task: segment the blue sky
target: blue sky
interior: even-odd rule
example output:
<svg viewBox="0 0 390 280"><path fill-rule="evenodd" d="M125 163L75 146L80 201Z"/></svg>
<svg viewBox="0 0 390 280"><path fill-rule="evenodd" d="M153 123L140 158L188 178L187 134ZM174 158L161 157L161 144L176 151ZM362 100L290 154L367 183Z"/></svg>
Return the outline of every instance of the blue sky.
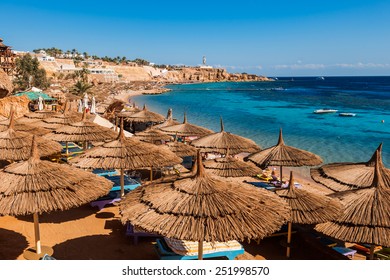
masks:
<svg viewBox="0 0 390 280"><path fill-rule="evenodd" d="M18 1L0 0L1 20L0 35L7 44L18 50L31 50L43 47L57 47L65 50L75 48L80 51L101 56L125 56L131 59L139 57L158 64L174 64L199 65L204 54L209 65L224 67L230 72L244 72L260 74L268 76L297 76L310 75L315 76L338 75L390 75L390 1L369 0L288 1L203 1L88 1Z"/></svg>

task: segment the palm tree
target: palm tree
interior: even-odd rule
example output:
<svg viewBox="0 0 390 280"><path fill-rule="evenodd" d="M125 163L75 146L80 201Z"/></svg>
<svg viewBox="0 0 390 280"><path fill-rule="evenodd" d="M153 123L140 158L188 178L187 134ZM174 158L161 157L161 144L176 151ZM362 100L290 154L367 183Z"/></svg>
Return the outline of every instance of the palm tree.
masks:
<svg viewBox="0 0 390 280"><path fill-rule="evenodd" d="M73 87L71 88L70 92L74 94L79 96L83 96L89 89L93 87L93 85L91 84L86 83L82 81L77 81Z"/></svg>

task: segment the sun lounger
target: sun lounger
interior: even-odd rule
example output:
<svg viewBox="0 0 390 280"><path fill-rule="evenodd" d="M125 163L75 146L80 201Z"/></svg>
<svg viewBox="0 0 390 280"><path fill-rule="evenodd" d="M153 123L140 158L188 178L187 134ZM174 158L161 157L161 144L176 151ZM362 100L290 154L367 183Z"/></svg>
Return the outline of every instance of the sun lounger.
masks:
<svg viewBox="0 0 390 280"><path fill-rule="evenodd" d="M390 260L390 248L384 248L374 253L375 257L381 260Z"/></svg>
<svg viewBox="0 0 390 280"><path fill-rule="evenodd" d="M246 181L246 183L251 184L257 187L263 188L267 190L273 191L277 188L271 184L264 182L250 182Z"/></svg>
<svg viewBox="0 0 390 280"><path fill-rule="evenodd" d="M128 191L126 192L133 190L139 186L140 186L140 183L137 181L125 175L124 178L124 186L125 192ZM120 183L120 176L115 176L103 175L101 176L113 182L114 182L114 186L112 187L111 191L119 191L121 190Z"/></svg>
<svg viewBox="0 0 390 280"><path fill-rule="evenodd" d="M133 238L133 244L136 245L138 244L138 238L141 237L160 237L160 235L143 231L139 229L134 227L131 223L127 223L126 232L126 236L129 236Z"/></svg>
<svg viewBox="0 0 390 280"><path fill-rule="evenodd" d="M93 172L91 173L93 173L100 176L110 176L117 175L117 171L113 169L108 170L100 169L95 169L91 171Z"/></svg>
<svg viewBox="0 0 390 280"><path fill-rule="evenodd" d="M90 205L93 207L98 207L99 210L103 209L106 205L115 204L113 203L118 202L121 200L119 191L110 191L108 195L102 197L96 200L91 202Z"/></svg>
<svg viewBox="0 0 390 280"><path fill-rule="evenodd" d="M173 239L169 239L163 238L165 239L157 239L156 242L155 249L161 260L192 260L198 258L197 252L198 248L197 242L191 242ZM211 243L207 242L204 242L204 252L203 257L204 259L213 258L219 258L221 257L226 258L229 260L233 260L239 255L244 253L243 247L236 241L224 242L226 243L218 242L212 243L216 246L211 249L208 248ZM183 241L189 243L193 249L192 251L182 251L185 246L182 246ZM178 243L176 248L172 248L175 241ZM171 240L168 244L166 240L167 240ZM188 252L187 255L183 253ZM180 254L176 253L180 251Z"/></svg>
<svg viewBox="0 0 390 280"><path fill-rule="evenodd" d="M357 250L352 249L344 247L339 247L335 246L337 247L333 247L331 248L341 254L350 258L353 258L355 253L357 253Z"/></svg>

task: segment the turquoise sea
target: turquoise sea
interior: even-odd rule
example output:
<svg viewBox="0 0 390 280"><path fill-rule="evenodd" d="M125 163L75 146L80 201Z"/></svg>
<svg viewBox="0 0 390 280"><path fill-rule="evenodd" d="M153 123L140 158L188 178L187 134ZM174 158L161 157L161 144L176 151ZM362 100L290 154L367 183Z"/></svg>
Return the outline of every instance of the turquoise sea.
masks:
<svg viewBox="0 0 390 280"><path fill-rule="evenodd" d="M188 122L219 131L219 119L221 115L225 125L225 130L252 139L264 149L277 143L279 128L282 128L286 144L313 152L321 156L326 163L332 162L367 161L380 143L383 143L383 159L386 166L390 168L390 77L326 77L322 80L316 77L284 77L272 82L231 82L173 85L167 86L173 91L160 95L137 96L133 98L137 105L142 106L146 103L150 110L166 115L168 108L173 108L173 117L182 122L184 111L188 116ZM338 109L338 113L328 114L314 114L313 111L322 108ZM340 112L356 113L355 117L339 117Z"/></svg>

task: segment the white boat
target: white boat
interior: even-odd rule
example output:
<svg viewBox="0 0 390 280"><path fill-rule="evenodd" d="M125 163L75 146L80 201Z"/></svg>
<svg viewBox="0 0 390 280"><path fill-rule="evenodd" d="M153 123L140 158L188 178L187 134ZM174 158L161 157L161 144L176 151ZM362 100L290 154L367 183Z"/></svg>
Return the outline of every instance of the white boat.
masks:
<svg viewBox="0 0 390 280"><path fill-rule="evenodd" d="M323 108L325 109L319 109L314 111L313 113L318 114L333 113L337 112L339 110L329 109Z"/></svg>
<svg viewBox="0 0 390 280"><path fill-rule="evenodd" d="M346 117L355 117L356 115L356 113L339 113L339 116Z"/></svg>
<svg viewBox="0 0 390 280"><path fill-rule="evenodd" d="M325 80L325 78L321 76L322 77L318 77L315 79L320 80Z"/></svg>

